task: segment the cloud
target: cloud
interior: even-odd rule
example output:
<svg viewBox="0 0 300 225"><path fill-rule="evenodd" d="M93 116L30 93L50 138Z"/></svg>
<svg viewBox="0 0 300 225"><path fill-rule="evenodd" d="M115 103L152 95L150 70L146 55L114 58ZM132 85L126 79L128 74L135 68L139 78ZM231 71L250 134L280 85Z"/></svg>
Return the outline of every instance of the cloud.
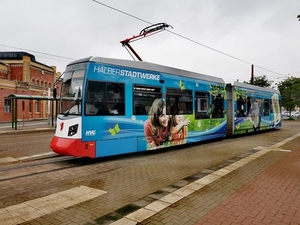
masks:
<svg viewBox="0 0 300 225"><path fill-rule="evenodd" d="M280 1L282 0L250 1L229 0L219 1L215 0L209 1L200 0L178 1L177 2L156 0L150 1L142 0L138 1L128 0L121 1L113 0L100 0L98 1L118 10L107 7L90 0L39 1L35 0L2 0L0 20L6 22L0 24L1 34L0 50L16 50L20 48L35 51L30 53L34 54L39 61L48 65L56 65L59 71L63 71L67 63L72 61L63 57L77 59L92 55L116 58L132 59L126 50L119 41L137 34L151 23L165 22L173 26L172 33L165 31L131 44L143 59L143 60L211 75L223 77L227 83L236 80L249 81L251 64L259 65L255 69L256 76L265 75L272 79L284 74L295 72L300 72L299 63L300 46L298 42L300 35L300 23L296 18L299 13L300 4L298 0ZM61 57L53 57L42 53L54 54ZM188 38L185 39L175 34ZM6 47L11 46L16 48Z"/></svg>

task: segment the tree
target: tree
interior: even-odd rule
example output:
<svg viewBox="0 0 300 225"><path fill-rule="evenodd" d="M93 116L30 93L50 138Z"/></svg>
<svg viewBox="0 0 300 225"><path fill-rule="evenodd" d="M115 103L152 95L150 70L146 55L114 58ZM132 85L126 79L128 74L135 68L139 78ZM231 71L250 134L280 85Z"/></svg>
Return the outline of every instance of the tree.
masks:
<svg viewBox="0 0 300 225"><path fill-rule="evenodd" d="M253 84L253 85L263 87L269 87L271 86L271 82L267 79L266 75L262 75L264 76L258 76L254 77ZM249 82L244 81L244 83L251 84L251 80L250 78Z"/></svg>
<svg viewBox="0 0 300 225"><path fill-rule="evenodd" d="M278 84L278 90L280 91L282 98L282 104L287 110L291 112L295 107L300 105L300 78L292 77L288 77L288 78L279 83Z"/></svg>

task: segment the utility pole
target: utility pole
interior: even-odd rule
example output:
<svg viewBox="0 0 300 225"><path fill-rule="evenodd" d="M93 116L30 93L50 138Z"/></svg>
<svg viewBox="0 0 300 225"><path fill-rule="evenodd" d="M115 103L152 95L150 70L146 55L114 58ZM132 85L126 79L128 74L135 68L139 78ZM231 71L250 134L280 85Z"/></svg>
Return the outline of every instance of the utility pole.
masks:
<svg viewBox="0 0 300 225"><path fill-rule="evenodd" d="M253 86L254 82L254 66L252 63L251 68L251 78L250 82Z"/></svg>

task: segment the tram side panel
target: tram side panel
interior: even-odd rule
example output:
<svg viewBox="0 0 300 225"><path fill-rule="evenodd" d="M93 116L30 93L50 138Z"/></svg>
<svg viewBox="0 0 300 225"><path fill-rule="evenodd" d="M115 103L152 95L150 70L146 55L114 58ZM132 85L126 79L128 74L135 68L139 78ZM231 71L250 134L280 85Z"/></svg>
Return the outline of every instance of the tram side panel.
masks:
<svg viewBox="0 0 300 225"><path fill-rule="evenodd" d="M225 113L226 109L226 92L224 83L219 83L208 80L201 80L178 77L166 74L160 74L165 80L163 92L164 92L163 96L165 100L167 109L166 112L169 117L169 137L163 142L158 145L154 146L144 141L148 137L139 137L139 143L138 150L141 151L145 149L150 150L196 142L223 137L226 135L226 117ZM179 122L176 122L177 117L180 122L187 121L189 122L179 129L172 129Z"/></svg>
<svg viewBox="0 0 300 225"><path fill-rule="evenodd" d="M243 134L265 130L272 129L276 129L281 127L281 115L280 111L281 99L280 93L276 90L269 88L264 88L242 83L235 82L231 89L233 96L233 121L229 121L233 126L232 133L227 133L233 135Z"/></svg>
<svg viewBox="0 0 300 225"><path fill-rule="evenodd" d="M163 84L158 80L150 80L136 79L131 77L109 76L99 73L96 69L91 69L87 83L87 88L94 86L98 88L104 83L114 102L108 104L124 104L125 112L121 115L113 115L114 111L111 107L107 115L96 115L96 108L94 104L95 99L88 101L88 95L100 97L99 91L93 90L86 96L85 113L83 117L83 124L82 137L83 141L89 141L96 140L96 150L95 157L100 157L140 151L152 150L195 142L222 137L226 137L226 92L224 84L215 82L198 80L176 76L169 74L138 70L133 68L127 68L125 69L132 72L153 74L153 77L158 75L164 78ZM190 122L177 132L181 134L175 134L170 131L167 138L156 146L151 146L147 141L144 130L146 121L149 119L148 114L154 100L159 98L163 99L166 103L168 117L171 119L172 114L172 107L176 106L176 113L182 117L182 120L189 120ZM121 93L114 88L123 84L122 94L123 100L119 98ZM125 68L109 65L111 70L116 69L121 70ZM89 82L99 82L96 84L89 84Z"/></svg>
<svg viewBox="0 0 300 225"><path fill-rule="evenodd" d="M152 70L140 69L109 64L102 64L97 62L88 64L82 87L82 112L75 114L66 113L59 116L56 134L51 143L51 148L60 154L94 158L122 154L139 151L151 150L224 137L226 136L227 117L226 113L227 105L226 87L223 79L198 74L194 77L188 77L184 74L174 75L171 68L168 72L159 72ZM168 127L172 116L180 116L180 120L189 120L189 123L185 124L183 128L167 133L166 138L153 147L147 141L148 137L156 135L146 134L145 128L150 108L156 99L163 99L166 103L166 116L169 120ZM77 104L74 109L81 109Z"/></svg>
<svg viewBox="0 0 300 225"><path fill-rule="evenodd" d="M138 137L143 136L143 126L142 119L134 116L132 107L133 83L129 77L111 75L106 74L105 71L118 69L119 70L124 69L117 66L109 66L100 64L92 65L87 74L87 88L83 119L84 128L82 134L83 141L88 141L95 140L96 144L95 151L95 158L122 154L136 152L137 150ZM104 68L100 72L92 67L94 66Z"/></svg>

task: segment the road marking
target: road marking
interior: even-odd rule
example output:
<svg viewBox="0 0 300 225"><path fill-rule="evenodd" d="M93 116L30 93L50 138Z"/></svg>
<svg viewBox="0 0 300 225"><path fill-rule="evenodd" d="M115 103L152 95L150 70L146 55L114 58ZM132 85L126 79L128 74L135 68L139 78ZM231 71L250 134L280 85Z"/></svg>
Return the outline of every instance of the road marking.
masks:
<svg viewBox="0 0 300 225"><path fill-rule="evenodd" d="M145 220L180 200L197 191L216 180L254 160L271 151L284 151L289 152L292 150L288 150L280 149L279 147L292 140L300 136L300 133L299 133L291 137L273 145L269 147L265 147L259 146L253 149L259 150L259 151L225 167L208 175L193 182L192 182L185 186L151 203L144 207L139 209L110 224L112 225L135 225Z"/></svg>
<svg viewBox="0 0 300 225"><path fill-rule="evenodd" d="M0 158L0 164L16 162L20 161L25 160L41 157L46 156L57 155L56 153L52 152L46 152L48 153L44 153L28 156L18 157L14 158L12 157L8 157Z"/></svg>
<svg viewBox="0 0 300 225"><path fill-rule="evenodd" d="M43 153L29 156L19 157L16 159L19 160L19 161L33 158L52 155L58 155L56 153L52 152L46 152L48 153Z"/></svg>
<svg viewBox="0 0 300 225"><path fill-rule="evenodd" d="M97 197L106 193L106 191L101 190L92 188L85 186L79 186L71 189L60 192L43 197L36 199L28 201L15 205L0 209L0 220L2 225L14 225L22 223L48 214L59 210L64 209L77 204L84 202Z"/></svg>
<svg viewBox="0 0 300 225"><path fill-rule="evenodd" d="M291 150L280 149L277 151L289 152L293 151Z"/></svg>
<svg viewBox="0 0 300 225"><path fill-rule="evenodd" d="M18 161L18 160L12 157L3 157L5 158L0 158L0 164L3 163L9 163Z"/></svg>

